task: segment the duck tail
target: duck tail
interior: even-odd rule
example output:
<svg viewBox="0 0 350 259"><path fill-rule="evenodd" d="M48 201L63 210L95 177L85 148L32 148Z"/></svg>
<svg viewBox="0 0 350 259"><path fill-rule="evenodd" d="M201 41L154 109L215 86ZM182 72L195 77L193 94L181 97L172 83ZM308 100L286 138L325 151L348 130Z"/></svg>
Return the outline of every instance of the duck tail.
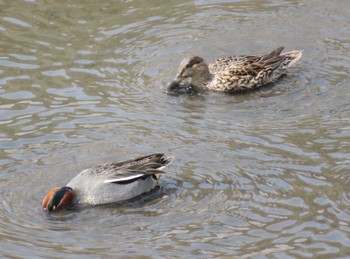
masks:
<svg viewBox="0 0 350 259"><path fill-rule="evenodd" d="M303 51L304 50L292 50L294 51L285 52L280 55L283 56L284 56L284 60L283 64L285 67L289 67L293 65L302 57Z"/></svg>
<svg viewBox="0 0 350 259"><path fill-rule="evenodd" d="M274 50L270 53L262 57L262 60L266 61L269 60L273 59L280 56L282 51L283 51L284 47L282 46L283 47L279 47Z"/></svg>
<svg viewBox="0 0 350 259"><path fill-rule="evenodd" d="M164 154L160 159L159 163L163 165L159 168L158 169L158 170L162 170L166 167L173 161L174 157L175 156L167 156Z"/></svg>
<svg viewBox="0 0 350 259"><path fill-rule="evenodd" d="M268 54L261 57L262 58L258 61L260 62L266 67L272 68L274 70L278 68L284 63L285 57L283 54L281 54L284 48L285 47L278 47L280 48L276 48L275 50ZM285 65L284 67L286 67Z"/></svg>

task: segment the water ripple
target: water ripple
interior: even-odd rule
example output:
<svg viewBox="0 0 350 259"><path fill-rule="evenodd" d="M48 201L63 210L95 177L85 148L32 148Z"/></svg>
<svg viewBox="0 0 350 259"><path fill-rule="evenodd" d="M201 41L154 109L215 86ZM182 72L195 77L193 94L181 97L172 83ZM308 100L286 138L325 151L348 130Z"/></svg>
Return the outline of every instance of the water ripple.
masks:
<svg viewBox="0 0 350 259"><path fill-rule="evenodd" d="M349 72L348 9L345 3L326 2L321 5L291 1L216 1L204 0L189 2L170 1L166 3L150 2L147 6L131 1L116 5L108 1L83 3L54 3L43 0L37 5L30 1L6 3L0 18L0 28L2 52L0 58L0 177L1 257L74 257L78 258L140 256L173 258L270 257L341 257L345 255L350 233L349 161ZM143 198L120 204L83 208L47 215L39 208L44 194L52 187L65 184L80 171L100 163L120 160L159 151L175 155L175 161L161 178L159 188ZM221 56L264 53L280 45L305 50L302 60L280 80L258 91L237 95L213 93L174 97L165 95L166 84L175 76L180 59L197 53L209 61Z"/></svg>

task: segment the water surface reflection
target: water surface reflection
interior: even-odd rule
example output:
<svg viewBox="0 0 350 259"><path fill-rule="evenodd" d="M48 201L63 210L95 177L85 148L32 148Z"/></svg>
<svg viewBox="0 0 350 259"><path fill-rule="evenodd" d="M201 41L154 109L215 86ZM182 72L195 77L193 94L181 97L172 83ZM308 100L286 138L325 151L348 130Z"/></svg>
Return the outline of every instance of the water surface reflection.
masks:
<svg viewBox="0 0 350 259"><path fill-rule="evenodd" d="M348 168L350 127L349 80L349 8L346 2L286 1L155 1L147 3L131 1L67 2L52 3L43 1L3 2L0 14L1 53L0 58L0 127L1 249L1 257L65 257L84 258L107 257L195 257L200 258L235 257L346 257L349 243L350 206ZM175 155L176 159L160 182L160 187L143 200L105 206L89 207L48 216L40 209L40 203L48 188L66 183L81 170L101 163L129 158L157 151ZM175 76L179 61L187 55L198 54L209 60L230 55L264 53L278 46L284 46L288 49L305 49L304 57L283 79L266 88L248 94L232 95L209 93L186 96L167 96L164 88Z"/></svg>

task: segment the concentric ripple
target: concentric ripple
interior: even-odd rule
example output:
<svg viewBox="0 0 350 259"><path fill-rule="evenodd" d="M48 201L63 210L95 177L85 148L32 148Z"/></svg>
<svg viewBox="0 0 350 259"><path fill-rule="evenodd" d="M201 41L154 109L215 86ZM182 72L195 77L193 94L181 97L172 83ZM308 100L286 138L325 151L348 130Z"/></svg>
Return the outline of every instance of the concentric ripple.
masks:
<svg viewBox="0 0 350 259"><path fill-rule="evenodd" d="M193 1L122 1L56 2L43 0L2 2L0 12L0 189L1 258L134 258L138 257L161 258L289 258L300 257L341 258L348 255L350 241L349 146L350 128L349 47L349 9L346 1L234 1L197 0ZM175 160L160 180L158 188L144 197L123 203L92 207L82 207L56 214L44 214L40 204L46 192L53 187L65 184L80 171L100 163L123 160L153 152L164 152L175 156ZM182 58L194 54L202 56L209 62L218 57L246 54L262 54L284 45L287 50L304 49L304 57L280 80L258 91L236 95L208 93L186 96L168 96L165 89L177 72L177 67Z"/></svg>

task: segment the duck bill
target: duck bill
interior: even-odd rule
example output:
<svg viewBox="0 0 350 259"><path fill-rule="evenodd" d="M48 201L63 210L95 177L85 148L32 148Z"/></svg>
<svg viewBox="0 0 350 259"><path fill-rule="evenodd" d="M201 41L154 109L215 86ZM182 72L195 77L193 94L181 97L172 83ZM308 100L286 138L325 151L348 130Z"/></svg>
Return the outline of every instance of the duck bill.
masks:
<svg viewBox="0 0 350 259"><path fill-rule="evenodd" d="M179 76L178 76L169 84L168 89L169 91L173 90L177 91L175 90L186 88L190 85L192 80L189 76L189 78L182 78Z"/></svg>
<svg viewBox="0 0 350 259"><path fill-rule="evenodd" d="M179 81L175 79L176 80L174 80L170 83L168 87L168 91L174 91L179 90L181 86L180 87L180 83Z"/></svg>

